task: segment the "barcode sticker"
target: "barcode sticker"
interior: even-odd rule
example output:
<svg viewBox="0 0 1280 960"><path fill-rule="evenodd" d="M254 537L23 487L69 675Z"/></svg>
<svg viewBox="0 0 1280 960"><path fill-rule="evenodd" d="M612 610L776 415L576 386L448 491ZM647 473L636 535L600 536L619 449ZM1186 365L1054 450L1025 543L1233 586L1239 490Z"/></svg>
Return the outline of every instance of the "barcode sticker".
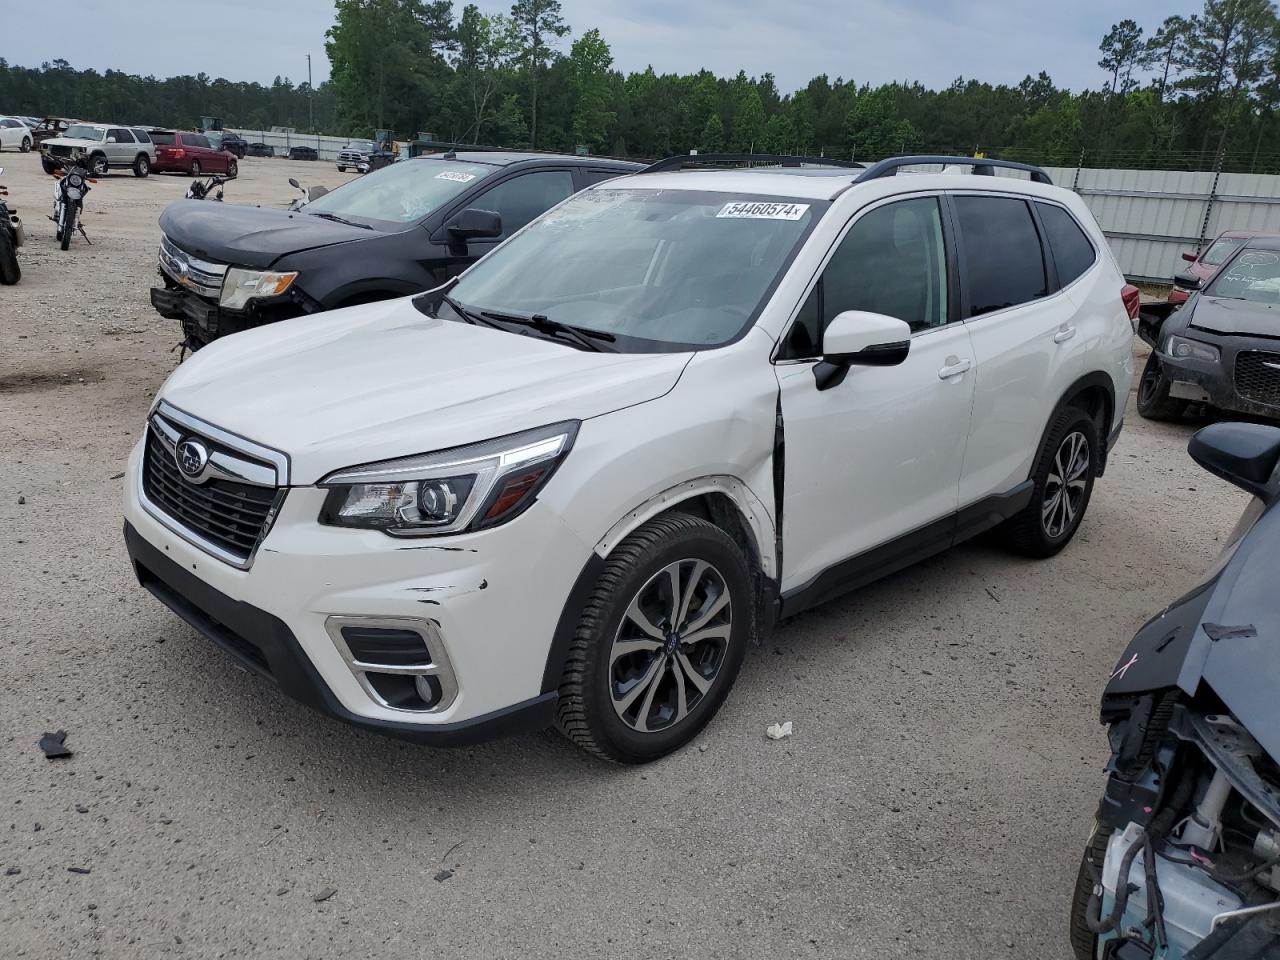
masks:
<svg viewBox="0 0 1280 960"><path fill-rule="evenodd" d="M769 202L739 202L726 203L717 214L717 218L756 219L764 219L794 221L801 219L809 208L809 204Z"/></svg>

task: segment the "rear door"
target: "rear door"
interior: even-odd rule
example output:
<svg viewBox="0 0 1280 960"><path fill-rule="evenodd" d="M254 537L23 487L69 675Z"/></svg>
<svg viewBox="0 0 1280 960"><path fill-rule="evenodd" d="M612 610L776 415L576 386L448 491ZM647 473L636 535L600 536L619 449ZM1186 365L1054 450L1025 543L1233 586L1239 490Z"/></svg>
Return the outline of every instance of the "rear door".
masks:
<svg viewBox="0 0 1280 960"><path fill-rule="evenodd" d="M1089 341L1074 324L1076 307L1058 282L1055 262L1043 239L1044 228L1031 199L1023 196L957 192L951 196L958 236L962 283L962 307L973 348L977 369L972 426L959 493L961 509L991 495L1005 494L1027 479L1051 413L1073 380Z"/></svg>
<svg viewBox="0 0 1280 960"><path fill-rule="evenodd" d="M945 241L949 230L943 197L926 194L888 200L860 213L839 242L779 347L776 365L784 424L783 589L788 592L811 584L826 571L838 579L853 576L870 551L911 534L914 539L887 548L898 562L950 546L974 388L973 352L956 301L954 249ZM819 389L814 369L822 353L822 331L836 315L845 310L863 310L895 316L911 325L912 337L907 358L900 366L852 366L838 386Z"/></svg>

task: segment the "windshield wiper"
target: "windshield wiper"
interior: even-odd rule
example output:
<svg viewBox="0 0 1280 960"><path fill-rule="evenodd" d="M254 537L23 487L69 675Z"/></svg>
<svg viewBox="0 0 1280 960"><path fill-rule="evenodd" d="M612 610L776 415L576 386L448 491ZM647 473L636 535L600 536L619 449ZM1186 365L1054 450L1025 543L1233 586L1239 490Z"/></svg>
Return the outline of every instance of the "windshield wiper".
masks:
<svg viewBox="0 0 1280 960"><path fill-rule="evenodd" d="M505 313L494 311L481 311L482 315L492 320L506 321L528 327L550 336L562 334L584 349L594 352L614 352L612 348L598 341L615 342L616 338L613 334L578 327L554 320L543 314L522 315Z"/></svg>
<svg viewBox="0 0 1280 960"><path fill-rule="evenodd" d="M368 230L374 229L367 224L359 223L350 220L333 213L325 211L304 211L311 215L347 225Z"/></svg>
<svg viewBox="0 0 1280 960"><path fill-rule="evenodd" d="M459 317L466 322L473 325L483 325L498 329L506 330L507 328L484 315L465 306L446 293L441 298L444 303L448 304Z"/></svg>

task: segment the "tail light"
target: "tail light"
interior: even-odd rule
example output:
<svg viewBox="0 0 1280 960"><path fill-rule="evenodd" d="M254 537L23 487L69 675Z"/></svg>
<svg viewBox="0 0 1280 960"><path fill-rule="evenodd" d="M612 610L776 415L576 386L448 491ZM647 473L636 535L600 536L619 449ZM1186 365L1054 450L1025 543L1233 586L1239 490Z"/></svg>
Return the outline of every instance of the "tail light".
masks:
<svg viewBox="0 0 1280 960"><path fill-rule="evenodd" d="M1141 293L1138 287L1131 284L1125 284L1121 291L1121 297L1127 312L1128 316L1135 328L1138 322L1141 303Z"/></svg>

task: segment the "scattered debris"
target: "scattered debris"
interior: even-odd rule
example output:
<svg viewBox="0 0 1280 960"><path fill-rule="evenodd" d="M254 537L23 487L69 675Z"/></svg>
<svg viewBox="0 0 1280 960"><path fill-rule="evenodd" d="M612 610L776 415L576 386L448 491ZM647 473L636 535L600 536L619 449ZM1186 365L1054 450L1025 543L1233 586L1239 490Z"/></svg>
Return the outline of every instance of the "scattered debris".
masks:
<svg viewBox="0 0 1280 960"><path fill-rule="evenodd" d="M286 895L289 891L289 887L282 886L276 890L276 896L282 896Z"/></svg>
<svg viewBox="0 0 1280 960"><path fill-rule="evenodd" d="M451 854L459 848L465 842L465 838L464 838L453 845L441 858L441 863L447 861Z"/></svg>
<svg viewBox="0 0 1280 960"><path fill-rule="evenodd" d="M16 866L9 866L5 872L7 876L15 876L21 874L21 869Z"/></svg>
<svg viewBox="0 0 1280 960"><path fill-rule="evenodd" d="M109 478L112 480L117 480L123 478L126 472L122 471L114 474Z"/></svg>
<svg viewBox="0 0 1280 960"><path fill-rule="evenodd" d="M769 739L776 740L781 740L792 736L793 732L793 724L791 720L780 724L776 723L769 726L766 730L766 735Z"/></svg>
<svg viewBox="0 0 1280 960"><path fill-rule="evenodd" d="M1001 603L1000 599L993 590L989 587L984 587L985 591L991 599L997 603Z"/></svg>
<svg viewBox="0 0 1280 960"><path fill-rule="evenodd" d="M74 753L64 745L67 735L66 730L59 730L55 733L45 732L38 742L40 748L48 759L54 759L71 757Z"/></svg>
<svg viewBox="0 0 1280 960"><path fill-rule="evenodd" d="M75 807L76 812L84 814L89 812L89 808L82 804L77 804Z"/></svg>
<svg viewBox="0 0 1280 960"><path fill-rule="evenodd" d="M68 872L83 875L87 875L91 873L91 868L85 867L72 866L67 868Z"/></svg>
<svg viewBox="0 0 1280 960"><path fill-rule="evenodd" d="M319 903L327 901L337 893L337 887L326 887L314 896L314 902Z"/></svg>
<svg viewBox="0 0 1280 960"><path fill-rule="evenodd" d="M435 881L443 883L449 879L454 875L454 871L449 869L443 869L434 875Z"/></svg>
<svg viewBox="0 0 1280 960"><path fill-rule="evenodd" d="M23 505L26 503L25 496L19 495L17 502L18 505Z"/></svg>

